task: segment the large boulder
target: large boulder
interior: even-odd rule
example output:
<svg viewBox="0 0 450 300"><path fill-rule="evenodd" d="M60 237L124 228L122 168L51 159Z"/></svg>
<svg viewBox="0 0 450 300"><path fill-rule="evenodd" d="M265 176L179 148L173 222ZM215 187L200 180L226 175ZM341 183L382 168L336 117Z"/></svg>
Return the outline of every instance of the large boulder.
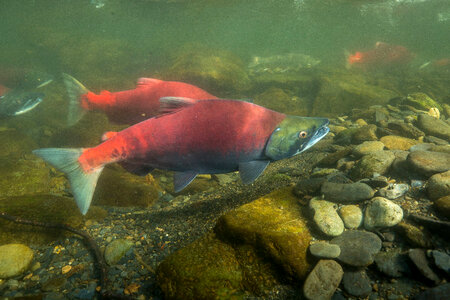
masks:
<svg viewBox="0 0 450 300"><path fill-rule="evenodd" d="M81 227L86 219L103 219L106 215L106 211L96 206L91 206L86 216L82 216L74 200L71 198L46 194L32 195L4 197L0 198L0 211L15 216L32 221L67 224L73 227L77 228ZM63 237L66 232L61 229L51 229L42 227L18 224L0 219L0 244L5 243L22 243L44 245L59 238Z"/></svg>
<svg viewBox="0 0 450 300"><path fill-rule="evenodd" d="M198 46L185 46L180 48L181 49L174 60L173 65L163 72L163 76L167 79L187 82L196 85L205 89L212 94L221 95L229 93L231 91L238 93L249 89L252 86L243 63L240 59L233 54L227 51Z"/></svg>
<svg viewBox="0 0 450 300"><path fill-rule="evenodd" d="M332 116L347 114L350 111L355 108L366 108L370 106L379 104L379 105L387 103L392 98L398 96L396 92L377 86L367 83L364 78L356 74L347 74L343 73L329 76L325 76L321 78L321 86L313 105L313 115Z"/></svg>
<svg viewBox="0 0 450 300"><path fill-rule="evenodd" d="M279 88L270 88L261 94L257 95L254 100L254 103L276 111L292 115L304 116L308 115L308 104L306 100L290 94Z"/></svg>
<svg viewBox="0 0 450 300"><path fill-rule="evenodd" d="M272 260L283 268L288 276L292 276L300 279L304 279L309 271L310 266L306 259L307 251L311 238L310 234L300 210L297 199L292 193L292 189L290 187L273 192L222 216L218 221L215 230L219 237L226 240L248 244L261 251Z"/></svg>

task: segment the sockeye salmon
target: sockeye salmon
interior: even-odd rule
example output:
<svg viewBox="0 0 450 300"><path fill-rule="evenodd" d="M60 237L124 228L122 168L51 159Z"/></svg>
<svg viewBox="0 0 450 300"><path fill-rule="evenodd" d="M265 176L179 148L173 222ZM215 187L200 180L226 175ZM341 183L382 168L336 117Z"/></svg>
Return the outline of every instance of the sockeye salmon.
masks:
<svg viewBox="0 0 450 300"><path fill-rule="evenodd" d="M253 182L265 169L270 162L290 157L303 152L325 136L329 130L327 126L329 122L327 118L311 118L285 115L252 103L234 100L215 99L198 101L192 99L168 97L160 99L163 115L148 119L115 134L108 133L108 139L96 147L83 149L65 149L51 148L35 150L32 152L67 174L74 197L81 212L85 214L89 208L98 177L106 164L119 162L130 172L141 175L148 173L155 168L174 171L174 188L177 193L188 185L200 173L214 174L239 171L242 181L247 184Z"/></svg>
<svg viewBox="0 0 450 300"><path fill-rule="evenodd" d="M374 48L368 51L362 52L356 52L348 57L347 61L349 66L362 69L367 71L372 70L387 70L404 67L408 65L415 56L415 55L406 48L402 46L398 45L392 45L382 42L377 42Z"/></svg>
<svg viewBox="0 0 450 300"><path fill-rule="evenodd" d="M166 81L150 78L139 78L136 89L116 92L111 92L104 90L97 94L91 92L73 77L67 74L63 74L63 77L69 97L69 107L68 124L72 125L79 121L86 111L103 111L107 116L110 121L120 124L128 124L132 125L143 121L158 114L160 98L169 96L174 97L185 97L199 100L208 99L215 99L216 97L196 86L181 82L171 81Z"/></svg>

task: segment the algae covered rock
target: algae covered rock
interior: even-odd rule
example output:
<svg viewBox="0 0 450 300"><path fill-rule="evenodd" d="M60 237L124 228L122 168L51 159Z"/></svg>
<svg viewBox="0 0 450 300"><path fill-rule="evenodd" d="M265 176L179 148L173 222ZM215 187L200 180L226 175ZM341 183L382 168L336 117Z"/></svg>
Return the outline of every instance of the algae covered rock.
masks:
<svg viewBox="0 0 450 300"><path fill-rule="evenodd" d="M254 103L276 111L292 115L306 116L308 113L308 105L306 101L298 97L290 95L282 89L273 87L258 95L254 99Z"/></svg>
<svg viewBox="0 0 450 300"><path fill-rule="evenodd" d="M311 238L310 234L300 211L297 198L292 195L292 188L287 188L275 191L224 215L218 221L215 230L219 237L226 240L248 244L252 245L254 248L259 249L275 262L283 267L287 275L302 279L306 277L310 266L306 259L307 251Z"/></svg>
<svg viewBox="0 0 450 300"><path fill-rule="evenodd" d="M15 196L38 193L53 193L61 192L65 187L63 178L54 178L50 176L50 170L42 160L32 155L27 155L21 158L13 158L9 157L0 159L0 196Z"/></svg>
<svg viewBox="0 0 450 300"><path fill-rule="evenodd" d="M93 203L99 205L106 205L128 207L126 206L149 207L157 201L162 193L162 190L151 174L144 177L134 175L128 172L116 165L110 165L105 168L100 177L93 198Z"/></svg>
<svg viewBox="0 0 450 300"><path fill-rule="evenodd" d="M378 174L383 175L387 173L395 159L395 155L390 151L383 151L379 151L371 153L362 157L350 171L351 178L358 180L360 179L373 177L374 174Z"/></svg>
<svg viewBox="0 0 450 300"><path fill-rule="evenodd" d="M129 240L121 239L116 239L107 245L104 252L105 261L111 266L118 263L127 252L132 248L133 244L133 242Z"/></svg>
<svg viewBox="0 0 450 300"><path fill-rule="evenodd" d="M99 112L90 112L83 117L78 123L73 126L63 128L55 132L51 137L49 143L53 147L92 147L98 145L101 141L102 134L107 131L111 131L113 126L110 125L106 116Z"/></svg>
<svg viewBox="0 0 450 300"><path fill-rule="evenodd" d="M22 133L18 131L13 128L0 128L0 157L19 157L25 154L31 153L32 149L38 148L34 141Z"/></svg>
<svg viewBox="0 0 450 300"><path fill-rule="evenodd" d="M75 202L72 198L45 194L40 195L33 195L4 197L0 198L0 211L4 212L10 215L33 221L67 224L75 228L81 227L85 219L103 219L106 215L106 211L93 205L85 217L82 216ZM56 239L61 237L68 232L57 229L51 229L27 225L23 225L10 222L4 220L0 220L0 243L9 243L14 242L32 244L46 244Z"/></svg>
<svg viewBox="0 0 450 300"><path fill-rule="evenodd" d="M335 116L341 114L346 114L354 108L364 108L378 104L385 104L392 98L397 96L396 92L366 83L365 79L355 74L339 74L325 77L323 77L321 81L321 87L313 104L313 115L330 116Z"/></svg>
<svg viewBox="0 0 450 300"><path fill-rule="evenodd" d="M233 247L215 237L214 233L209 233L191 244L179 250L168 257L158 266L157 273L157 281L167 299L203 299L223 297L229 297L238 292L242 292L241 285L243 278L243 274L241 270L237 259Z"/></svg>
<svg viewBox="0 0 450 300"><path fill-rule="evenodd" d="M20 275L28 269L33 259L34 255L33 251L28 246L21 244L8 244L0 246L0 279L3 279Z"/></svg>
<svg viewBox="0 0 450 300"><path fill-rule="evenodd" d="M428 111L431 108L438 108L439 110L443 110L442 109L441 105L424 93L418 92L419 93L414 93L410 94L404 99L402 103L413 107L420 110L424 110Z"/></svg>
<svg viewBox="0 0 450 300"><path fill-rule="evenodd" d="M407 150L411 147L419 143L418 141L408 138L399 136L389 135L381 138L380 140L385 146L388 150L402 150L406 151Z"/></svg>
<svg viewBox="0 0 450 300"><path fill-rule="evenodd" d="M164 73L166 78L172 80L176 80L191 83L205 89L212 94L229 92L230 90L237 91L249 90L251 83L246 72L245 66L242 61L231 53L224 50L212 49L199 46L185 46L174 60L172 66Z"/></svg>

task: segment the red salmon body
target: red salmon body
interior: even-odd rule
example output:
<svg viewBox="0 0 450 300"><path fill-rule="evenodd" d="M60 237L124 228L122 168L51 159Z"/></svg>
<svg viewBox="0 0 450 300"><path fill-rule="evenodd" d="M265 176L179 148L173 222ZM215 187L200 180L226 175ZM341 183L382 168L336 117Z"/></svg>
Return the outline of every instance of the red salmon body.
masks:
<svg viewBox="0 0 450 300"><path fill-rule="evenodd" d="M33 152L66 174L70 182L74 197L81 212L85 215L89 208L98 178L105 165L111 163L118 162L127 170L138 175L144 175L155 168L174 171L174 191L178 192L189 184L199 173L225 173L238 170L243 183L248 184L254 182L264 171L270 162L291 157L309 149L329 132L329 120L325 118L313 118L285 115L248 102L218 99L200 101L193 99L170 97L164 97L159 100L163 114L146 120L117 133L109 132L103 136L104 142L94 148L80 149L66 149L54 148L38 149Z"/></svg>
<svg viewBox="0 0 450 300"><path fill-rule="evenodd" d="M237 170L240 162L264 159L264 148L270 136L278 124L284 119L286 115L246 102L227 100L210 100L208 101L199 101L177 112L146 120L120 132L96 147L85 150L78 160L85 171L91 170L110 162L123 161L140 166L177 171L194 171L198 173L223 173Z"/></svg>
<svg viewBox="0 0 450 300"><path fill-rule="evenodd" d="M374 49L364 52L358 52L348 57L348 62L350 66L358 68L365 70L385 70L399 68L406 66L410 63L414 56L408 49L402 46L396 45L391 45L386 43L378 42Z"/></svg>
<svg viewBox="0 0 450 300"><path fill-rule="evenodd" d="M216 99L216 97L201 89L193 85L181 82L169 81L147 78L140 78L135 89L116 92L102 91L99 95L89 92L81 96L81 105L83 109L88 110L104 111L110 120L116 123L131 124L135 124L143 121L158 114L159 106L159 99L163 97L185 97L199 100L210 99Z"/></svg>

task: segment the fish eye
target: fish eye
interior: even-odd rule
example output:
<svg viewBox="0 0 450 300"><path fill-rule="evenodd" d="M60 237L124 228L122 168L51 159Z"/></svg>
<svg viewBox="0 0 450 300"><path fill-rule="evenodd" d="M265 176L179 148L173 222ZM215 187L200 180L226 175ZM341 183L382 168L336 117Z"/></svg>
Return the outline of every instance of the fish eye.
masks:
<svg viewBox="0 0 450 300"><path fill-rule="evenodd" d="M299 138L306 138L308 135L309 134L305 131L301 131L300 133L299 131Z"/></svg>

